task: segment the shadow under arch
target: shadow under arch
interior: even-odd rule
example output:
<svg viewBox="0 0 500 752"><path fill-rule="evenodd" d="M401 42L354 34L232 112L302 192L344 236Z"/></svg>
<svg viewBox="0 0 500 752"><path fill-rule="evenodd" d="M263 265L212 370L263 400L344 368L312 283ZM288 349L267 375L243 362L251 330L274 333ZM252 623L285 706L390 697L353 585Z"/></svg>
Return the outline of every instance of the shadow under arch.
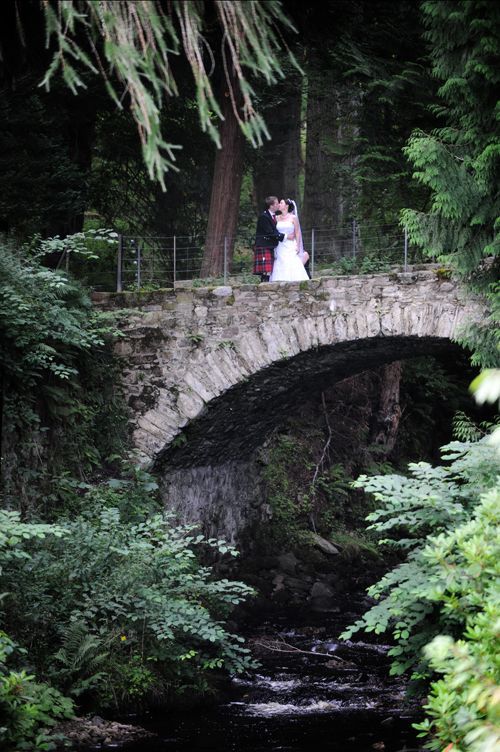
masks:
<svg viewBox="0 0 500 752"><path fill-rule="evenodd" d="M151 466L154 471L163 475L182 469L223 465L229 462L247 462L275 428L285 422L300 400L349 377L394 361L429 356L454 359L463 353L463 348L446 338L413 336L378 336L316 347L268 365L209 402L202 413L184 427L182 444L176 440L159 452Z"/></svg>

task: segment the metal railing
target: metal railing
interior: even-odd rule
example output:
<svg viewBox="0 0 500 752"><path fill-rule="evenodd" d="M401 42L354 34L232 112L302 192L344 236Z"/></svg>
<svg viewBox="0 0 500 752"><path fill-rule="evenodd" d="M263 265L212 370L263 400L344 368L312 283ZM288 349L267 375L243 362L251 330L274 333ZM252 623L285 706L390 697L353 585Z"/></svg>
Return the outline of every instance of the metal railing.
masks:
<svg viewBox="0 0 500 752"><path fill-rule="evenodd" d="M230 281L259 281L253 274L253 238L232 237L226 236L215 238L194 235L180 236L131 236L123 235L119 237L116 267L114 275L115 284L110 283L110 274L106 273L101 285L98 279L89 279L89 283L96 289L114 289L118 291L138 289L153 289L201 283L203 258L207 242L220 259L221 276L214 278L204 278L207 284L224 284ZM406 228L393 224L364 224L355 220L348 225L303 229L304 246L310 255L308 270L312 278L328 274L349 273L367 273L387 270L395 266L406 269L410 263L420 261L419 251L409 244Z"/></svg>

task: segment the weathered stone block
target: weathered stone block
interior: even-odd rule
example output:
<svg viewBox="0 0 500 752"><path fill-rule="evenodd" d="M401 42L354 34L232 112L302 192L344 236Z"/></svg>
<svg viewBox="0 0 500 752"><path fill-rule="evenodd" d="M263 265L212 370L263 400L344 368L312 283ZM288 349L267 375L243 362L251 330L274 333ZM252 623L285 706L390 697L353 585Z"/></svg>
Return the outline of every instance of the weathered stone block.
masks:
<svg viewBox="0 0 500 752"><path fill-rule="evenodd" d="M233 288L229 286L222 286L216 288L212 290L212 295L218 297L224 297L231 296L233 293Z"/></svg>

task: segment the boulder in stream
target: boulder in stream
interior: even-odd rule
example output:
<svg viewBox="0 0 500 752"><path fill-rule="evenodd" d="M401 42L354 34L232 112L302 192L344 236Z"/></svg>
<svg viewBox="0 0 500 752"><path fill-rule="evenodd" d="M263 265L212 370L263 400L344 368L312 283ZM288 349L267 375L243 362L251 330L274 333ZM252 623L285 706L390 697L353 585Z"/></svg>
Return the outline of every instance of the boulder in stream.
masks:
<svg viewBox="0 0 500 752"><path fill-rule="evenodd" d="M339 555L340 551L329 541L321 536L315 533L311 533L311 537L314 544L317 547L324 553L330 555Z"/></svg>
<svg viewBox="0 0 500 752"><path fill-rule="evenodd" d="M142 727L105 720L98 716L86 718L76 718L59 724L54 730L54 734L61 734L71 745L71 749L82 750L104 746L120 746L157 737ZM59 749L68 749L67 744L63 742Z"/></svg>

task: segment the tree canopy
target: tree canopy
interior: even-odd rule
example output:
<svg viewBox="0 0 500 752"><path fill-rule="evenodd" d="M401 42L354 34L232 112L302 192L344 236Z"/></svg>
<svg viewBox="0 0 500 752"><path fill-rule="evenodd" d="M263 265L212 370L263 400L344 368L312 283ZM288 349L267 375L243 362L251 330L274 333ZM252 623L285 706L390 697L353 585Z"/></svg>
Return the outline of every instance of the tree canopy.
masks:
<svg viewBox="0 0 500 752"><path fill-rule="evenodd" d="M430 0L422 4L426 32L425 37L429 44L433 74L439 83L439 103L433 107L441 124L430 132L414 131L405 150L414 167L416 180L430 189L431 201L428 211L409 208L403 212L403 221L408 225L411 236L428 254L448 264L475 290L486 296L490 305L491 315L483 325L464 334L463 341L475 351L475 360L483 366L496 366L500 360L500 316L498 279L500 262L499 222L500 210L500 128L498 114L500 11L498 4L480 0L460 3Z"/></svg>

